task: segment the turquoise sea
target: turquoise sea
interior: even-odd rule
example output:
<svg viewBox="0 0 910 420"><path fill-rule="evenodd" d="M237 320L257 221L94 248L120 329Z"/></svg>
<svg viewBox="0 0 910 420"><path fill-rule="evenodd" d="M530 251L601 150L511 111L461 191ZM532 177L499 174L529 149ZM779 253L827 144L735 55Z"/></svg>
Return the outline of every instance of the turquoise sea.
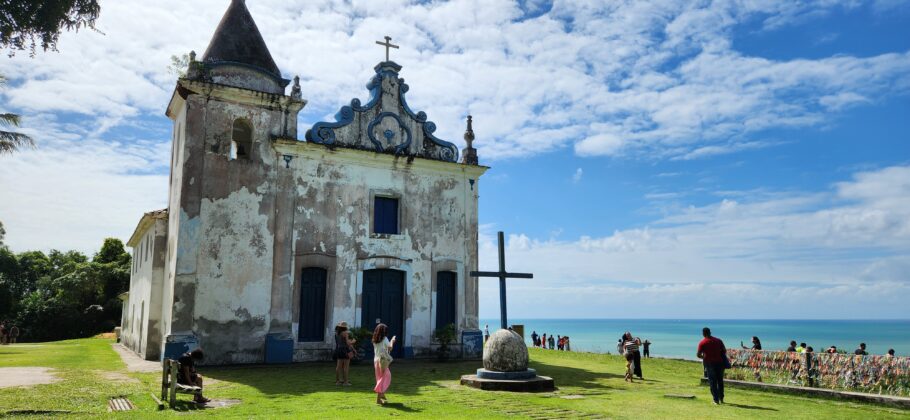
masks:
<svg viewBox="0 0 910 420"><path fill-rule="evenodd" d="M573 351L607 352L616 353L616 343L625 330L651 342L651 357L665 357L695 359L695 348L701 337L701 329L706 326L712 329L713 335L722 339L728 347L739 346L741 341L748 346L753 335L759 337L765 350L785 350L790 340L806 343L817 351L823 350L832 345L851 352L857 348L860 342L866 342L869 354L883 354L892 347L898 356L910 356L910 320L744 320L644 319L510 319L510 323L524 325L526 340L530 346L530 336L532 331L542 334L569 335ZM480 319L481 330L488 323L492 332L499 327L499 319Z"/></svg>

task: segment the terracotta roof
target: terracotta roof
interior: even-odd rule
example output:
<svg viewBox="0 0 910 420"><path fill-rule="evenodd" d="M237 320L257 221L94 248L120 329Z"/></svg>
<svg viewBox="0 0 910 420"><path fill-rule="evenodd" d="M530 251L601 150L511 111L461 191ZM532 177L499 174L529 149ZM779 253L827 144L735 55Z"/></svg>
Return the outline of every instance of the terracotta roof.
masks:
<svg viewBox="0 0 910 420"><path fill-rule="evenodd" d="M281 74L271 55L269 50L243 0L233 0L222 18L208 47L202 57L202 62L230 62L244 64L255 67L280 78Z"/></svg>

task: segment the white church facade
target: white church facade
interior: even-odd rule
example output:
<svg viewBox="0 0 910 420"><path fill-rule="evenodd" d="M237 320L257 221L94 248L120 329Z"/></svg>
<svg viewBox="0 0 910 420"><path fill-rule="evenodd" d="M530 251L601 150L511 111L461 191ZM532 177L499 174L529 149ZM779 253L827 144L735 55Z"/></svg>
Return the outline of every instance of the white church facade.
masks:
<svg viewBox="0 0 910 420"><path fill-rule="evenodd" d="M333 122L317 122L298 140L297 114L306 104L296 77L286 96L289 80L283 79L243 1L233 0L201 59L191 58L187 75L179 79L165 114L174 122L168 208L144 214L129 242L134 258L130 289L123 308L122 343L148 359L171 358L198 346L206 351L206 364L269 363L330 359L334 326L344 320L351 326L372 329L379 319L399 338L399 357L426 357L434 353L433 330L454 323L465 354L476 355L479 349L477 280L468 275L478 266L478 180L487 168L478 165L469 119L464 153L453 144L434 137L435 126L423 112L412 111L405 99L409 87L399 75L402 67L391 61L380 62L367 86L371 98L363 103L356 99L340 109Z"/></svg>

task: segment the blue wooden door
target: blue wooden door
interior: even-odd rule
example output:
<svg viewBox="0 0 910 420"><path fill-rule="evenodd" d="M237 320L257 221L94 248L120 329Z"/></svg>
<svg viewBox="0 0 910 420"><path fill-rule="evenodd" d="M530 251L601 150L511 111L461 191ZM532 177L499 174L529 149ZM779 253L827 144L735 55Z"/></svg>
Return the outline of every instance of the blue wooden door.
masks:
<svg viewBox="0 0 910 420"><path fill-rule="evenodd" d="M327 271L321 268L303 268L301 277L299 319L298 341L323 341L325 329L325 304Z"/></svg>
<svg viewBox="0 0 910 420"><path fill-rule="evenodd" d="M375 328L377 319L388 326L388 338L397 336L397 341L392 353L393 357L402 357L405 343L404 330L404 272L396 270L384 269L377 269L373 270L366 270L363 275L364 283L362 295L361 320L361 325L371 329Z"/></svg>
<svg viewBox="0 0 910 420"><path fill-rule="evenodd" d="M439 271L437 275L436 314L436 329L442 328L450 324L457 324L456 319L457 314L456 307L457 298L456 277L456 273L449 271Z"/></svg>

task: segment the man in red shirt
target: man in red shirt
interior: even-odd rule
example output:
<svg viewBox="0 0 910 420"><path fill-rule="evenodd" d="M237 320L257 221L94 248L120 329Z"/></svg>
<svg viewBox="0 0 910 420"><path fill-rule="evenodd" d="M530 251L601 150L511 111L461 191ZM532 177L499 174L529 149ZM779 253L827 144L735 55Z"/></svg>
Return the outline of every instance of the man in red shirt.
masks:
<svg viewBox="0 0 910 420"><path fill-rule="evenodd" d="M703 330L703 340L700 341L697 348L697 357L703 360L706 375L710 385L710 390L715 404L722 404L724 399L723 379L724 371L726 367L725 359L726 349L722 340L712 336L709 328L705 327Z"/></svg>

